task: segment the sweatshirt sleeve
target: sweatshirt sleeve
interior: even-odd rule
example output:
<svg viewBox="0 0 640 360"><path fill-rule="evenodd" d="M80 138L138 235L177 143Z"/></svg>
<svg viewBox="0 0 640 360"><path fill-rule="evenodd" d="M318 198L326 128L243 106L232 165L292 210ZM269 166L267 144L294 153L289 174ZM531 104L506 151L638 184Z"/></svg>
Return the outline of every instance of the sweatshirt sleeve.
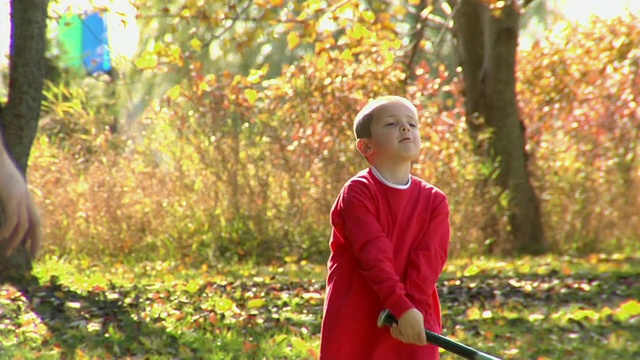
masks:
<svg viewBox="0 0 640 360"><path fill-rule="evenodd" d="M406 285L406 289L408 296L418 309L425 314L425 319L428 312L433 311L431 302L432 300L432 292L435 291L435 286L447 260L450 238L449 206L445 196L442 193L442 198L436 201L431 214L428 225L423 235L411 253L409 260Z"/></svg>
<svg viewBox="0 0 640 360"><path fill-rule="evenodd" d="M407 299L405 288L394 270L393 251L390 241L384 233L376 219L375 204L371 191L363 181L353 181L344 189L336 204L336 208L332 215L332 222L334 227L341 230L348 245L352 249L359 264L359 268L365 279L373 288L381 300L384 307L398 317L415 306Z"/></svg>

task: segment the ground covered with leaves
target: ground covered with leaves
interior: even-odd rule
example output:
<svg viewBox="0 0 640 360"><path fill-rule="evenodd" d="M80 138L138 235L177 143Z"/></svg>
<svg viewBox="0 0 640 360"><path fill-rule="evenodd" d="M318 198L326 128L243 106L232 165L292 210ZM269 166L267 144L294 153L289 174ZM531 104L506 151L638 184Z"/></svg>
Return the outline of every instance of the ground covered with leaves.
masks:
<svg viewBox="0 0 640 360"><path fill-rule="evenodd" d="M171 262L144 263L132 265L115 262L108 266L90 261L49 258L38 261L31 278L19 285L0 284L0 359L304 359L317 357L324 287L325 266L294 262L266 267L241 266L219 267L202 265L196 268ZM640 256L593 255L582 259L563 257L528 258L511 261L478 259L452 261L448 266L440 285L445 335L506 359L640 359ZM443 359L454 359L453 355L443 353Z"/></svg>

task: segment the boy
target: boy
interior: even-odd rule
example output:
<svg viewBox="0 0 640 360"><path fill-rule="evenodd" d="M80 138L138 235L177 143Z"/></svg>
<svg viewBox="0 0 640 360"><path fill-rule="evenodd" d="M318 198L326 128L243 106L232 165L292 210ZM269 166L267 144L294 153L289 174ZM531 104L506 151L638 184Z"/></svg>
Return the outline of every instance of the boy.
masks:
<svg viewBox="0 0 640 360"><path fill-rule="evenodd" d="M328 263L327 291L322 325L320 359L439 359L439 350L426 342L424 328L441 333L440 305L436 287L436 282L446 262L450 237L449 212L446 196L434 186L410 174L412 163L417 157L421 147L417 110L407 99L395 96L387 96L370 101L357 115L354 122L357 149L367 160L370 166L353 177L344 186L331 210L332 235L330 241L331 254ZM378 328L376 323L378 315L382 309L389 309L399 320L392 328Z"/></svg>

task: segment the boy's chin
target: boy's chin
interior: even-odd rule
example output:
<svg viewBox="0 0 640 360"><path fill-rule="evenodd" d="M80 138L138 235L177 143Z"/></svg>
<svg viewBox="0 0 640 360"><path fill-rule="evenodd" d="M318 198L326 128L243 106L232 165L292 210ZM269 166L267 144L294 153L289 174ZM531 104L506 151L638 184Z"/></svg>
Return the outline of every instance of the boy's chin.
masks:
<svg viewBox="0 0 640 360"><path fill-rule="evenodd" d="M419 160L419 157L420 153L418 152L414 152L416 153L411 152L406 154L407 159L413 162Z"/></svg>

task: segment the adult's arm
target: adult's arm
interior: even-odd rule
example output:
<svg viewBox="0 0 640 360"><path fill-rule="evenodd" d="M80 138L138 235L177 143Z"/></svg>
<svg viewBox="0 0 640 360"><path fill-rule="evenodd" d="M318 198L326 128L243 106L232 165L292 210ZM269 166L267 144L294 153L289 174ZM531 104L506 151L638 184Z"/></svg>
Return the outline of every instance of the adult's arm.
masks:
<svg viewBox="0 0 640 360"><path fill-rule="evenodd" d="M5 147L0 134L0 214L4 216L0 220L0 250L6 256L10 255L20 244L27 245L33 257L36 255L40 247L41 235L41 223L39 214L32 201L25 179L16 167Z"/></svg>

